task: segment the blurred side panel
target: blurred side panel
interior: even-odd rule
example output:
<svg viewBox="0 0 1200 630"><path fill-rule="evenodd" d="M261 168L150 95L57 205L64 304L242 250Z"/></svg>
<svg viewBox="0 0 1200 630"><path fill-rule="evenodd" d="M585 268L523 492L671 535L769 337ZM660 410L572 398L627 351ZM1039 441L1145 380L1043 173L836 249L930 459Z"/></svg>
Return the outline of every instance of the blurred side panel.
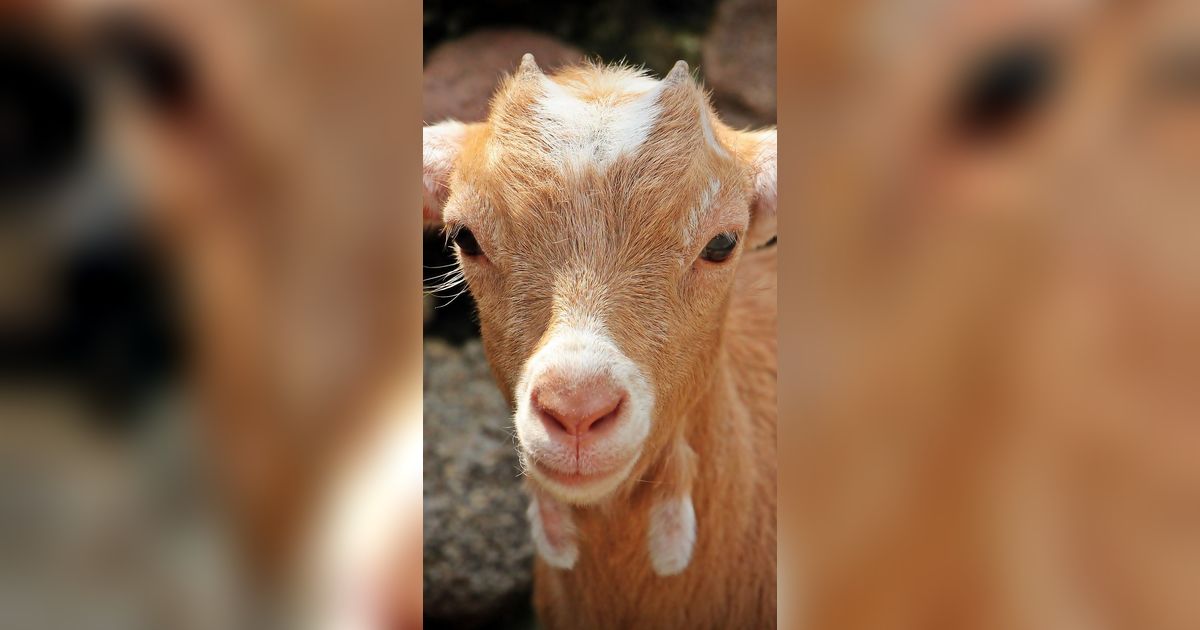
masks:
<svg viewBox="0 0 1200 630"><path fill-rule="evenodd" d="M0 10L0 336L4 351L0 387L0 503L5 505L0 547L20 558L0 570L0 592L4 627L413 627L420 623L420 223L417 217L421 59L418 2L265 2L157 0L5 2Z"/></svg>
<svg viewBox="0 0 1200 630"><path fill-rule="evenodd" d="M780 95L782 248L781 419L780 602L784 628L1190 628L1199 625L1200 473L1197 445L1200 246L1196 224L1200 15L1193 3L987 2L849 2L781 2Z"/></svg>

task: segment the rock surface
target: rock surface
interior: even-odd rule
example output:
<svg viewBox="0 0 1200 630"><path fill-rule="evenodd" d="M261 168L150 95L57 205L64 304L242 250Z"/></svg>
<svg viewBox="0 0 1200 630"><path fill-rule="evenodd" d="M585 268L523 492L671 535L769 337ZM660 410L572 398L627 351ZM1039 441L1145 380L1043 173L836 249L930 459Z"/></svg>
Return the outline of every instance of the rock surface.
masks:
<svg viewBox="0 0 1200 630"><path fill-rule="evenodd" d="M772 0L725 0L718 6L715 18L703 46L703 68L707 84L714 92L715 100L724 120L735 126L757 126L776 123L776 2Z"/></svg>
<svg viewBox="0 0 1200 630"><path fill-rule="evenodd" d="M509 619L528 610L532 575L532 543L524 514L528 502L521 488L508 405L493 381L480 342L475 338L459 348L436 339L425 339L424 358L424 605L427 626L497 626L498 619Z"/></svg>
<svg viewBox="0 0 1200 630"><path fill-rule="evenodd" d="M532 53L543 70L549 72L561 66L583 60L583 52L552 37L522 29L488 29L478 31L440 45L429 54L424 67L423 80L423 120L427 125L451 118L465 122L481 121L486 117L490 97L501 79L516 68L523 54Z"/></svg>

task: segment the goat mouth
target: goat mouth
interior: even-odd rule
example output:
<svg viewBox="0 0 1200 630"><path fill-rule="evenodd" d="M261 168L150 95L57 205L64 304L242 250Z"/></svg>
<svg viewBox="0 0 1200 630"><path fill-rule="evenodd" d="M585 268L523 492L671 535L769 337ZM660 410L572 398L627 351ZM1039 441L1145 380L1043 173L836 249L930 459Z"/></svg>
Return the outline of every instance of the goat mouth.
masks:
<svg viewBox="0 0 1200 630"><path fill-rule="evenodd" d="M535 460L529 464L531 477L548 492L572 503L586 504L596 501L616 490L630 475L639 457L636 453L625 460L603 469L583 472L577 468L568 472Z"/></svg>
<svg viewBox="0 0 1200 630"><path fill-rule="evenodd" d="M619 468L615 468L598 472L584 473L577 470L568 472L553 468L536 461L532 464L539 476L559 485L578 487L607 479L619 472Z"/></svg>

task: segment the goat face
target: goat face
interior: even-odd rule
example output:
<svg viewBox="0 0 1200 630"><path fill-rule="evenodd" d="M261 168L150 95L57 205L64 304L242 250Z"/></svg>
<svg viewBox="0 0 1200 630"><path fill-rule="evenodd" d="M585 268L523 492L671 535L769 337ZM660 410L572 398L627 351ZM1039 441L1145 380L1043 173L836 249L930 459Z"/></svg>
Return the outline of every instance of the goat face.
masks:
<svg viewBox="0 0 1200 630"><path fill-rule="evenodd" d="M584 66L546 77L527 54L521 68L498 89L487 122L476 124L445 123L425 129L425 217L443 224L456 247L461 273L477 303L485 347L495 374L516 410L515 423L523 461L531 477L555 497L575 504L591 504L609 496L638 473L678 434L720 356L721 333L735 271L743 251L774 236L775 134L734 132L717 122L705 95L681 61L662 82L629 68Z"/></svg>

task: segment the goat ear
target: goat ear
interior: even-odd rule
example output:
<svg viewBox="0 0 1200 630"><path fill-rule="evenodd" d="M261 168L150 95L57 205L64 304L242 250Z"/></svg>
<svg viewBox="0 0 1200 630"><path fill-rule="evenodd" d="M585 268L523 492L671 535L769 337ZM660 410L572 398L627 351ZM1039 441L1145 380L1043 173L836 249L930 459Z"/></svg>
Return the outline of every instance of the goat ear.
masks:
<svg viewBox="0 0 1200 630"><path fill-rule="evenodd" d="M744 149L743 154L750 165L753 178L753 199L751 205L751 218L747 238L749 247L761 246L777 236L777 150L776 129L743 133L740 143Z"/></svg>
<svg viewBox="0 0 1200 630"><path fill-rule="evenodd" d="M449 195L449 181L470 125L454 121L448 121L423 128L423 221L426 226L439 225L442 221L442 211Z"/></svg>

